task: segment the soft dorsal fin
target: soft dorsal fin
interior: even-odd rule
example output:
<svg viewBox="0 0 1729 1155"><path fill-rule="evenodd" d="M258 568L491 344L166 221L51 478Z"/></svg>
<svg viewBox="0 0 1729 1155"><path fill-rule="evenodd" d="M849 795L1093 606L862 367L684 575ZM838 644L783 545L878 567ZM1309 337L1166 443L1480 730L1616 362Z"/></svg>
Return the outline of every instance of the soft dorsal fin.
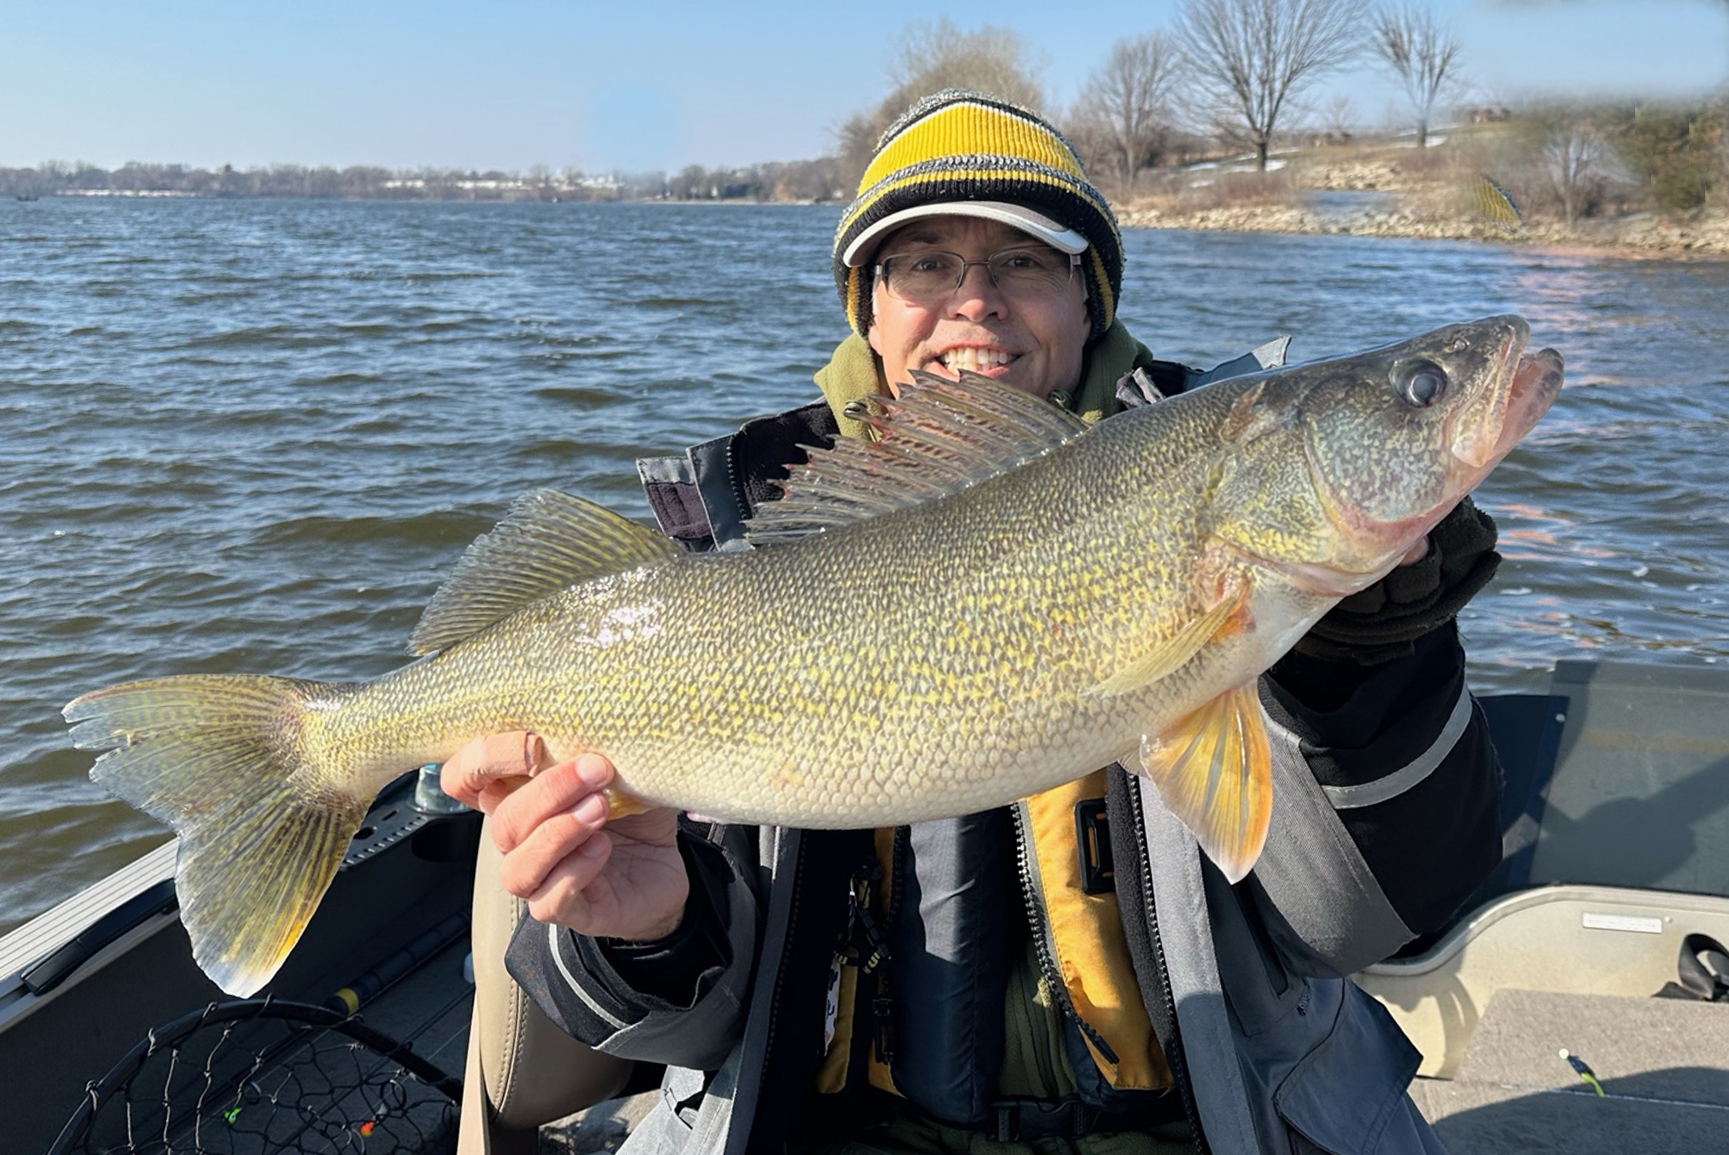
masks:
<svg viewBox="0 0 1729 1155"><path fill-rule="evenodd" d="M843 437L830 449L808 449L809 461L792 468L781 499L762 505L745 530L753 546L786 541L952 494L1040 455L1084 432L1089 426L1075 415L993 379L963 370L957 382L916 370L898 397L877 396L870 399L877 411L860 417L880 435L871 443Z"/></svg>
<svg viewBox="0 0 1729 1155"><path fill-rule="evenodd" d="M469 546L451 575L430 601L410 638L409 649L416 654L431 653L477 633L524 606L579 582L664 561L680 553L678 547L666 538L599 505L547 487L519 497L504 520Z"/></svg>

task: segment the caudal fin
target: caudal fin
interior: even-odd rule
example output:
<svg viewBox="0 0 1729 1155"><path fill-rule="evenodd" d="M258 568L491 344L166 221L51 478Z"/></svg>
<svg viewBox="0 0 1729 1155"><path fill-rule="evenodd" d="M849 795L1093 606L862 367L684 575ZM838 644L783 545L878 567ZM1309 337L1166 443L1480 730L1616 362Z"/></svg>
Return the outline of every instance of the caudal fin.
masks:
<svg viewBox="0 0 1729 1155"><path fill-rule="evenodd" d="M339 788L328 769L312 764L305 752L301 722L309 702L333 700L342 690L321 683L256 676L182 676L130 683L83 695L63 709L77 747L104 750L90 776L115 795L169 825L180 835L176 881L182 917L197 963L226 993L249 997L271 979L300 936L333 877L370 801Z"/></svg>

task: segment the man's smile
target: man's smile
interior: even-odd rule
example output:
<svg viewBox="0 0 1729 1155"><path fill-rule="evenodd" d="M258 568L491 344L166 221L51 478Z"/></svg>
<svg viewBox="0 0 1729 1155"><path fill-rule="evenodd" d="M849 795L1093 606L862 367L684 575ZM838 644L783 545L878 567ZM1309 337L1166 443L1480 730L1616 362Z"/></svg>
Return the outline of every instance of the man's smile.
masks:
<svg viewBox="0 0 1729 1155"><path fill-rule="evenodd" d="M956 376L964 370L992 376L999 375L995 371L1004 369L1019 359L1020 355L998 347L981 345L960 345L949 348L933 358L933 365L939 366L952 376Z"/></svg>

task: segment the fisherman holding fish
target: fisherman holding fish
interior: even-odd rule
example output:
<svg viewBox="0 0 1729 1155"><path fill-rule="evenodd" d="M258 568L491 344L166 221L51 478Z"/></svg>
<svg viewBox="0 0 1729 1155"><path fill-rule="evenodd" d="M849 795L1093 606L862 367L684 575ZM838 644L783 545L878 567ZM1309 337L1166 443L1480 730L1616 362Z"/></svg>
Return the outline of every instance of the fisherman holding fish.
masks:
<svg viewBox="0 0 1729 1155"><path fill-rule="evenodd" d="M1344 599L1242 695L1088 777L985 812L863 831L715 824L665 807L608 817L613 765L598 753L559 761L536 733L513 731L474 741L444 765L446 792L489 813L504 887L529 907L508 953L510 971L561 1029L606 1053L666 1065L663 1097L627 1141L626 1152L1176 1152L1437 1152L1441 1147L1405 1093L1419 1057L1386 1013L1345 977L1444 923L1499 859L1499 770L1482 715L1468 694L1455 614L1496 569L1494 524L1465 498L1370 585ZM882 436L885 402L924 378L990 377L1090 425L1214 381L1277 366L1282 342L1204 374L1154 357L1116 318L1124 255L1116 221L1067 142L1038 115L976 94L948 91L915 104L887 131L835 236L833 268L852 333L816 377L824 399L641 470L663 532L693 551L728 551L769 510L802 446ZM1240 730L1245 761L1260 760L1276 803L1248 788L1211 839L1158 776L1173 744ZM1095 693L1124 693L1241 628L1249 611L1226 608ZM1460 338L1395 381L1413 412L1435 402ZM1232 437L1281 436L1243 403L1231 411ZM849 613L872 616L897 589L861 589ZM869 759L868 722L835 720L861 755ZM965 580L937 568L898 575L908 585ZM1475 453L1482 461L1510 446L1497 426ZM1294 562L1283 570L1301 585L1322 568ZM1134 574L1098 572L1094 580L1133 589Z"/></svg>
<svg viewBox="0 0 1729 1155"><path fill-rule="evenodd" d="M494 866L477 872L475 1020L530 996L562 1032L570 1072L641 1061L665 1068L662 1098L629 1138L631 1152L1266 1152L1439 1150L1405 1092L1419 1058L1386 1013L1345 977L1443 924L1499 858L1497 762L1465 679L1455 614L1495 570L1494 525L1466 499L1559 395L1563 366L1514 315L1464 322L1351 356L1282 368L1282 342L1204 373L1154 358L1115 317L1124 253L1114 218L1065 140L1036 114L974 94L947 91L915 104L887 131L834 240L834 269L852 334L817 376L823 399L641 469L660 532L553 489L529 494L466 552L409 639L417 659L369 682L327 683L257 674L194 674L132 681L81 695L62 711L101 786L175 829L178 911L197 964L227 993L246 998L269 985L317 909L377 794L412 768L443 762L446 792L489 813ZM494 1087L480 1028L469 1088ZM514 937L491 949L482 931L502 909Z"/></svg>

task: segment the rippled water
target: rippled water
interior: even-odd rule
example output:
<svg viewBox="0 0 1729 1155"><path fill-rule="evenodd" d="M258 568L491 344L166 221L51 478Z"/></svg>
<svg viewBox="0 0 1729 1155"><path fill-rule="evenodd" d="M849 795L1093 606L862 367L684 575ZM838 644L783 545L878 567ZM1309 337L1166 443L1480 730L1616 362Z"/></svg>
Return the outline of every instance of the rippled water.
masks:
<svg viewBox="0 0 1729 1155"><path fill-rule="evenodd" d="M810 377L845 331L826 262L834 208L229 202L96 203L0 202L0 855L0 931L121 866L165 834L87 781L90 755L68 749L58 708L78 693L137 675L248 670L347 681L397 666L418 611L461 549L525 489L553 483L643 517L632 459L716 436L746 417L809 400ZM1463 615L1480 689L1532 688L1557 657L1608 657L1710 664L1729 656L1729 469L1728 264L1609 258L1468 244L1144 231L1129 234L1123 317L1162 356L1209 364L1281 333L1295 333L1294 358L1342 353L1471 316L1516 310L1568 358L1570 384L1548 419L1478 493L1500 522L1507 561L1497 582Z"/></svg>

